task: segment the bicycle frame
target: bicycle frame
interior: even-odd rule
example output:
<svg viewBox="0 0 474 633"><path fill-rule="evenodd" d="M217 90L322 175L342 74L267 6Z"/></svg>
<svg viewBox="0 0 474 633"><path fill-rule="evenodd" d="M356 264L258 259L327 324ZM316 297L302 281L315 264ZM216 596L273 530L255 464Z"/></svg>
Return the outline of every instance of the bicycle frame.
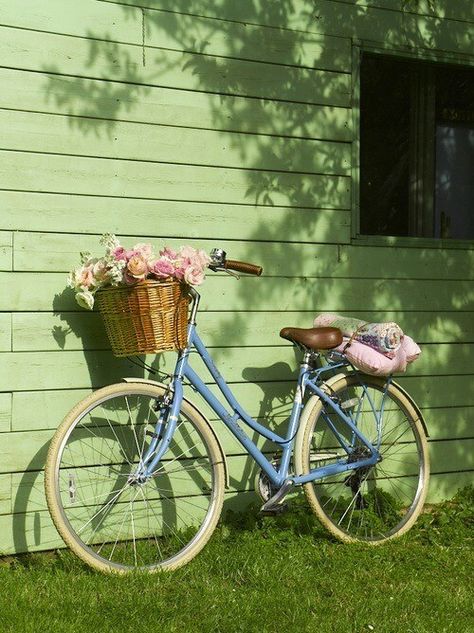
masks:
<svg viewBox="0 0 474 633"><path fill-rule="evenodd" d="M265 473L275 487L280 488L289 478L296 485L305 483L357 468L374 465L379 459L378 447L374 447L340 406L318 384L323 373L347 366L347 362L336 363L317 369L310 367L306 354L299 372L296 391L285 437L276 434L258 422L247 413L239 403L215 365L208 351L198 335L192 318L188 328L188 346L179 355L172 380L173 395L170 404L166 403L164 409L169 409L164 422L159 419L153 439L140 467L140 473L144 477L150 477L155 471L171 440L176 427L183 397L183 382L186 378L253 458ZM320 398L324 406L322 413L334 436L346 453L350 455L351 449L342 436L335 428L324 409L328 408L339 417L370 452L370 457L347 463L346 459L334 464L317 468L305 475L297 475L289 477L290 462L298 429L305 394L307 390ZM282 456L277 470L241 426L238 422L243 422L259 434L281 448ZM230 412L189 365L189 356L192 348L197 351L230 408ZM377 413L368 393L361 381L377 420L377 424L381 424L383 409Z"/></svg>

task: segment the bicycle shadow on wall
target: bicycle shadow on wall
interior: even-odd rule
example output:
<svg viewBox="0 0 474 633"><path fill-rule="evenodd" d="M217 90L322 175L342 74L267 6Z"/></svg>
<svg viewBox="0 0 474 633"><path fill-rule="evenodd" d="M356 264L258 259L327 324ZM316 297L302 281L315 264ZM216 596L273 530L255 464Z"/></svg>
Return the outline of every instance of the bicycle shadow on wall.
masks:
<svg viewBox="0 0 474 633"><path fill-rule="evenodd" d="M279 347L278 330L285 325L311 326L315 312L330 311L349 313L371 320L394 318L426 348L426 353L404 381L418 391L421 406L444 407L439 384L450 384L454 401L472 408L474 389L471 380L460 386L456 376L445 376L446 369L461 361L467 377L471 372L469 345L465 345L454 310L473 311L474 296L464 283L451 283L449 291L437 294L432 271L444 279L453 259L450 253L420 249L416 260L413 249L393 249L387 263L373 250L350 246L350 182L352 127L350 74L352 70L350 39L328 37L324 32L338 33L342 23L347 33L357 35L361 19L367 31L380 32L378 12L337 3L289 2L269 3L259 7L251 3L232 3L218 19L204 17L210 10L208 1L189 0L185 3L160 3L161 11L121 5L118 10L142 38L141 47L115 43L107 33L87 32L90 42L86 78L62 77L60 68L48 64L44 70L50 73L45 89L46 100L57 109L74 114L68 119L72 138L103 139L102 149L122 166L130 159L143 161L157 181L163 182L162 171L172 163L178 181L185 165L194 163L193 178L200 180L216 169L222 186L205 189L182 187L157 198L174 196L183 203L213 211L214 220L201 229L204 237L232 241L232 257L264 264L264 279L220 280L219 292L206 299L206 308L218 310L210 345L222 346L219 330L231 333L231 349L217 351L216 358L249 344L249 358L260 345L275 346L275 356L288 354L287 347ZM408 16L401 31L384 25L386 40L401 45L420 45L418 23ZM228 220L217 223L230 203L243 219L229 240ZM135 124L148 124L149 142L130 144L130 131ZM189 234L189 227L177 214L163 239ZM204 153L194 133L202 127L211 139ZM89 366L102 379L98 352L90 351ZM270 407L271 385L260 376L266 407ZM160 135L171 131L181 142L160 142ZM423 27L434 31L425 37L435 39L439 22L433 21ZM167 219L157 203L157 226ZM436 377L432 387L423 378L430 374ZM459 432L467 433L465 416ZM444 338L440 347L437 338L439 331Z"/></svg>

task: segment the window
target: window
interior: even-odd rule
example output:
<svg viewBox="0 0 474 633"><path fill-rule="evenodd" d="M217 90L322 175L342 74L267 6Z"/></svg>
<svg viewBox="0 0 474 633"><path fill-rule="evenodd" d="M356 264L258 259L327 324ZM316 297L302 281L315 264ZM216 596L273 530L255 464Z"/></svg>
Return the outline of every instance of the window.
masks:
<svg viewBox="0 0 474 633"><path fill-rule="evenodd" d="M360 233L366 235L406 236L463 239L474 239L474 68L402 59L372 54L364 54L361 63L361 80L360 123L361 127L360 156Z"/></svg>

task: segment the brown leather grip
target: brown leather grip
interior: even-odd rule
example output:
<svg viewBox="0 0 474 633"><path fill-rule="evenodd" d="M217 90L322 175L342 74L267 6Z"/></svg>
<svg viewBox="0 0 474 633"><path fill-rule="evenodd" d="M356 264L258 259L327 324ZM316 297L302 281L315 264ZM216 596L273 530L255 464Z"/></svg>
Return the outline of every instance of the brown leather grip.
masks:
<svg viewBox="0 0 474 633"><path fill-rule="evenodd" d="M259 276L263 273L263 269L261 266L254 265L249 263L233 260L226 260L225 264L225 268L248 274Z"/></svg>

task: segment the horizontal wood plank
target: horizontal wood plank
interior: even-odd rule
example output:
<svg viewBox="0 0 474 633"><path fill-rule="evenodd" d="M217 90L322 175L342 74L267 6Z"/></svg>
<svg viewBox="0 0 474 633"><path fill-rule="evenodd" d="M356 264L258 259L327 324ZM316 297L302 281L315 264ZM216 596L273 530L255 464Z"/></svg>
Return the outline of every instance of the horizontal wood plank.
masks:
<svg viewBox="0 0 474 633"><path fill-rule="evenodd" d="M372 278L376 269L379 279L436 280L466 280L474 278L474 250L464 250L428 249L421 252L417 249L392 247L386 248L318 243L318 238L324 240L324 234L315 234L313 243L288 243L282 231L282 241L260 242L244 241L239 232L239 240L220 241L219 246L233 259L255 262L262 266L266 276L276 276L358 278ZM99 242L101 236L69 233L48 233L17 231L14 238L14 271L69 271L78 264L78 253L88 251L98 256L104 251ZM159 237L145 239L154 246L155 251L161 250L165 242L175 248L183 244L183 239L166 239L166 233ZM192 244L209 252L215 245L214 239L205 240L207 228L203 227L201 236ZM267 215L269 230L276 231L276 219L270 211ZM131 248L135 240L129 237L117 235L121 242ZM299 233L295 222L295 235L286 233L294 242ZM162 230L162 222L157 222L155 230Z"/></svg>
<svg viewBox="0 0 474 633"><path fill-rule="evenodd" d="M0 313L0 351L10 351L12 348L12 318L11 314L7 313Z"/></svg>
<svg viewBox="0 0 474 633"><path fill-rule="evenodd" d="M472 380L470 376L435 376L424 378L418 378L409 374L395 377L397 381L413 397L425 414L429 430L433 424L429 421L435 409L445 409L446 413L435 414L439 420L435 427L440 429L437 437L449 437L451 420L457 420L463 435L470 435L469 415L460 410L473 407ZM42 429L56 428L68 411L80 400L90 393L90 387L82 386L77 382L71 390L50 390L19 392L13 393L11 421L13 430ZM282 419L289 414L293 397L294 381L288 382L237 383L231 386L239 402L254 416L262 420L267 418L271 425L279 424ZM98 386L121 380L123 376L144 376L137 369L115 360L114 364L104 368L101 382ZM209 418L215 419L215 415L197 394L191 392L186 395L199 406ZM289 371L284 364L271 370ZM6 409L4 419L10 421L9 409Z"/></svg>
<svg viewBox="0 0 474 633"><path fill-rule="evenodd" d="M178 17L167 11L142 11L137 7L102 3L92 0L83 0L78 4L72 0L26 0L23 11L19 11L9 0L0 0L0 12L2 25L100 40L107 40L150 47L226 57L287 65L314 67L349 72L351 64L350 41L337 38L281 29L258 27L220 20L218 24L212 19L184 14Z"/></svg>
<svg viewBox="0 0 474 633"><path fill-rule="evenodd" d="M427 16L437 17L441 19L445 19L469 22L474 22L474 9L470 0L458 0L455 2L432 2L432 0L410 0L406 2L405 11L408 13ZM368 7L389 10L399 12L401 7L400 0L338 0L353 6L355 11L359 7Z"/></svg>
<svg viewBox="0 0 474 633"><path fill-rule="evenodd" d="M284 278L264 277L260 278L242 277L240 281L221 275L209 276L202 288L202 310L246 312L250 309L254 311L294 311L335 312L342 311L428 311L463 311L472 312L474 308L474 292L470 281L450 281L422 280L338 279ZM66 280L64 273L7 273L0 273L0 280L6 292L0 297L0 310L63 312L77 309L73 291L65 288ZM237 329L243 315L236 314L234 319L229 322L229 326Z"/></svg>
<svg viewBox="0 0 474 633"><path fill-rule="evenodd" d="M146 52L145 64L143 59L144 49L138 46L31 31L0 27L0 57L4 67L58 74L77 75L88 78L134 83L134 97L139 99L142 92L146 92L148 86L155 86L287 101L346 107L350 105L351 86L350 75L338 72L228 59L204 55L149 48ZM112 92L115 86L108 84L106 88Z"/></svg>
<svg viewBox="0 0 474 633"><path fill-rule="evenodd" d="M127 361L115 362L110 351L59 351L45 352L0 352L0 383L5 390L14 391L49 389L64 389L101 385L101 376L110 369L116 378L119 370L127 367ZM296 379L297 355L290 344L283 347L228 347L214 349L212 353L224 376L229 382L240 382L244 381L257 382L284 381ZM453 351L451 344L432 344L423 346L422 356L408 369L410 375L426 376L429 381L433 376L450 375L468 376L474 373L473 344L458 344ZM174 354L166 354L159 358L159 366L161 371L170 372L174 369L175 359ZM198 369L202 367L200 359L196 356L191 356L191 365ZM147 361L151 363L155 357L149 356Z"/></svg>
<svg viewBox="0 0 474 633"><path fill-rule="evenodd" d="M2 419L5 421L4 430L11 430L16 432L23 431L31 432L55 430L71 408L92 392L88 389L73 389L69 390L53 390L21 392L10 394L0 394L0 403L4 411ZM232 385L232 389L253 416L266 426L285 435L288 417L291 409L292 382L261 386L249 384ZM431 440L441 440L469 438L474 436L472 424L473 406L457 406L455 401L448 397L445 401L445 406L430 409L430 403L426 398L421 410L425 420ZM225 451L230 454L243 453L242 447L207 405L196 395L186 390L187 397L197 405L209 419L223 443ZM260 447L264 446L255 433L251 432L252 437ZM419 380L420 390L428 386ZM267 448L274 451L274 446L268 443Z"/></svg>
<svg viewBox="0 0 474 633"><path fill-rule="evenodd" d="M42 431L56 429L62 420L75 405L91 393L91 389L72 389L68 390L52 390L17 392L9 395L12 403L9 410L8 421L13 431ZM243 385L239 384L231 386L236 396L255 418L274 430L281 428L281 424L285 424L290 411L293 395L291 383L276 383L265 385L263 389L257 385L250 383ZM203 413L212 423L218 435L222 438L227 450L231 453L242 453L241 445L237 442L212 410L200 397L186 389L186 395ZM217 389L212 388L213 392L218 395ZM252 433L253 439L257 439L256 434ZM462 422L459 427L462 436Z"/></svg>
<svg viewBox="0 0 474 633"><path fill-rule="evenodd" d="M345 141L353 139L351 110L347 108L295 103L287 103L165 88L149 87L136 98L134 84L120 83L108 84L104 81L4 68L0 68L0 79L3 89L0 93L0 108L99 118L106 133L112 136L116 121L122 121L232 131L236 132ZM71 122L71 126L79 128L86 134L91 131L83 128L81 118Z"/></svg>
<svg viewBox="0 0 474 633"><path fill-rule="evenodd" d="M472 38L468 28L458 19L470 19L469 12L470 7L463 2L459 12L453 20L425 15L418 15L409 11L402 12L398 3L397 11L387 10L385 4L380 8L378 2L374 0L374 7L361 3L321 0L313 7L309 7L306 0L297 0L283 9L275 0L241 0L237 3L226 0L219 0L205 5L195 12L203 16L225 19L249 24L293 29L311 33L323 33L329 35L364 39L396 47L407 47L446 50L470 54L472 50ZM189 13L189 6L186 0L120 0L123 4L170 11L177 15ZM117 0L99 0L107 2Z"/></svg>
<svg viewBox="0 0 474 633"><path fill-rule="evenodd" d="M253 170L203 167L187 165L175 165L121 160L51 155L11 151L0 151L0 189L13 190L154 199L183 200L202 202L256 204L304 207L319 206L333 208L350 208L350 178L341 176L296 174Z"/></svg>
<svg viewBox="0 0 474 633"><path fill-rule="evenodd" d="M0 215L0 227L15 230L65 232L73 231L84 234L113 233L139 237L140 242L148 236L178 237L181 241L185 239L226 239L238 237L241 241L250 240L300 242L348 242L350 238L350 214L349 210L309 209L200 202L110 198L105 197L25 192L0 191L0 203L7 212Z"/></svg>
<svg viewBox="0 0 474 633"><path fill-rule="evenodd" d="M9 432L12 428L12 407L13 397L12 393L0 393L0 432Z"/></svg>
<svg viewBox="0 0 474 633"><path fill-rule="evenodd" d="M160 163L187 164L291 172L318 173L348 175L351 162L351 149L348 143L300 139L276 138L272 136L229 133L224 134L215 131L131 123L115 123L111 136L109 122L93 118L80 118L4 110L0 110L0 127L3 131L0 143L2 149L122 159Z"/></svg>
<svg viewBox="0 0 474 633"><path fill-rule="evenodd" d="M11 351L20 352L24 351L95 350L103 349L105 338L104 329L100 315L95 312L81 311L56 314L32 312L20 312L6 315L12 322ZM218 347L232 343L244 346L272 346L283 344L278 334L283 327L311 327L315 313L311 312L246 312L245 317L240 320L238 331L231 327L234 315L225 311L201 313L199 320L199 332L204 341ZM427 343L441 344L474 343L474 313L443 312L439 313L423 312L383 312L371 313L367 312L355 313L349 312L347 316L355 316L371 322L394 321L400 324L403 330L422 346ZM4 351L10 351L10 337Z"/></svg>
<svg viewBox="0 0 474 633"><path fill-rule="evenodd" d="M5 231L0 231L0 270L5 271L12 270L13 252L13 233Z"/></svg>

